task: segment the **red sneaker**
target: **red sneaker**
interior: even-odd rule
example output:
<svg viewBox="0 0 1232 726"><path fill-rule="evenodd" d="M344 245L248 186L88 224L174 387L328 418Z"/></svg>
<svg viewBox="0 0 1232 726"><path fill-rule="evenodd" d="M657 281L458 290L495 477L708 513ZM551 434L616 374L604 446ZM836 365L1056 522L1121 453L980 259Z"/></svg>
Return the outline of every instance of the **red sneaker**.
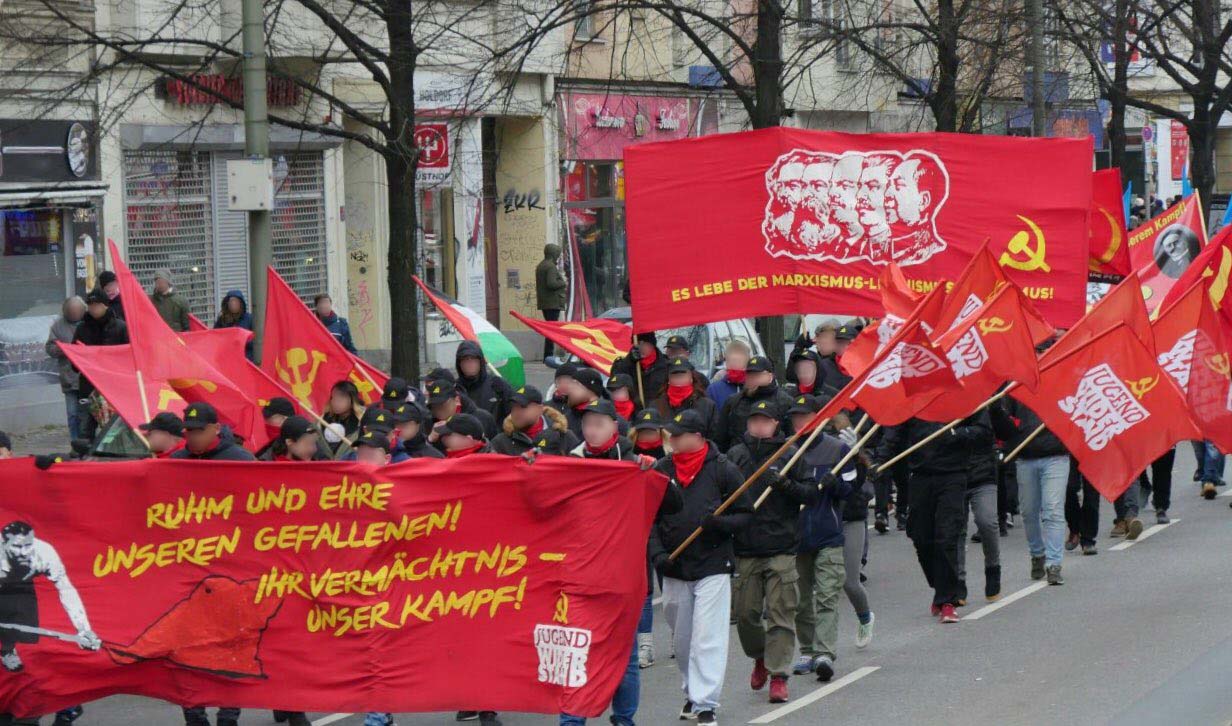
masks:
<svg viewBox="0 0 1232 726"><path fill-rule="evenodd" d="M789 698L788 693L787 680L787 676L775 676L770 680L769 699L769 703L783 703L787 702Z"/></svg>
<svg viewBox="0 0 1232 726"><path fill-rule="evenodd" d="M941 607L936 604L932 604L930 607L930 614L934 617L939 617L942 611Z"/></svg>
<svg viewBox="0 0 1232 726"><path fill-rule="evenodd" d="M765 687L770 675L765 666L763 659L756 659L753 671L750 677L750 685L753 691L759 691Z"/></svg>
<svg viewBox="0 0 1232 726"><path fill-rule="evenodd" d="M944 624L953 623L958 623L960 619L953 605L948 603L940 606L940 622Z"/></svg>

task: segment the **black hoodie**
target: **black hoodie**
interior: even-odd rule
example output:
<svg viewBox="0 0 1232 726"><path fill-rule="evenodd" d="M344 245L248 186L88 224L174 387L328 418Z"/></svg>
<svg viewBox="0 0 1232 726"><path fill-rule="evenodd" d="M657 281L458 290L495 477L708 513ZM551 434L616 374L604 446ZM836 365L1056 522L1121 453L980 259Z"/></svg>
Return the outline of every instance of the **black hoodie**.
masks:
<svg viewBox="0 0 1232 726"><path fill-rule="evenodd" d="M102 318L95 318L87 313L75 329L72 343L80 343L87 346L106 346L128 344L129 340L126 325L123 319L116 316L113 310L109 308ZM87 398L95 389L94 384L85 377L81 375L78 389L80 398Z"/></svg>
<svg viewBox="0 0 1232 726"><path fill-rule="evenodd" d="M993 446L993 432L987 411L981 411L965 419L960 424L909 455L906 460L911 473L915 475L957 474L962 476L965 482L970 475L975 455L984 456ZM887 429L872 458L876 463L884 462L941 428L944 424L913 418Z"/></svg>
<svg viewBox="0 0 1232 726"><path fill-rule="evenodd" d="M398 450L405 454L410 459L420 458L445 458L442 452L428 443L426 436L421 432L413 438L399 441Z"/></svg>
<svg viewBox="0 0 1232 726"><path fill-rule="evenodd" d="M740 442L747 428L747 419L753 408L761 401L770 401L776 404L782 412L787 412L794 402L793 396L776 382L760 387L752 392L745 390L728 398L718 417L718 424L714 427L716 442L723 451ZM784 426L789 425L790 421L784 420Z"/></svg>
<svg viewBox="0 0 1232 726"><path fill-rule="evenodd" d="M492 372L479 344L468 340L462 342L458 347L455 359L455 367L458 377L458 384L475 405L490 413L495 421L504 421L511 408L512 387L502 378ZM476 357L480 360L479 373L473 377L463 375L460 364L463 356Z"/></svg>
<svg viewBox="0 0 1232 726"><path fill-rule="evenodd" d="M515 429L511 416L506 418L503 423L503 432L491 440L491 447L494 453L509 455L519 455L533 448L544 454L566 456L581 442L570 430L566 416L553 408L545 407L542 419L544 428L532 439L524 430Z"/></svg>
<svg viewBox="0 0 1232 726"><path fill-rule="evenodd" d="M801 505L814 504L822 499L815 481L810 479L808 467L799 462L787 476L788 486L782 491L772 491L762 505L752 513L749 525L736 534L734 550L737 557L766 557L796 553L799 544L798 527ZM729 460L738 467L745 478L750 477L787 440L780 432L770 439L757 439L746 433L739 444L735 445L728 453ZM791 445L750 487L746 494L754 503L764 493L775 476L797 451L797 447Z"/></svg>

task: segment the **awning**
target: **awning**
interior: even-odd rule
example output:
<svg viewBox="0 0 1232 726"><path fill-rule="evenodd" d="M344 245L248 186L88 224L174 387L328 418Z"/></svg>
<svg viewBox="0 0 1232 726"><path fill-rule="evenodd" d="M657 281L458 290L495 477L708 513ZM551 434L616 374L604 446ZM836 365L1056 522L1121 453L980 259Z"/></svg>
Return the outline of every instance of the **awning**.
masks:
<svg viewBox="0 0 1232 726"><path fill-rule="evenodd" d="M54 203L61 206L90 206L106 193L107 186L52 189L33 189L17 191L0 191L0 208L26 207L41 203Z"/></svg>

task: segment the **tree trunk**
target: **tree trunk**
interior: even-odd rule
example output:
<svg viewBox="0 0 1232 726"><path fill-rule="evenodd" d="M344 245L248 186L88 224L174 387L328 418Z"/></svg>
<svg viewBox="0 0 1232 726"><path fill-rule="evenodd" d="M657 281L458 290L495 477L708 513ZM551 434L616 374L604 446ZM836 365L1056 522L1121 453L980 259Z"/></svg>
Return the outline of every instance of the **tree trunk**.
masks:
<svg viewBox="0 0 1232 726"><path fill-rule="evenodd" d="M1112 82L1114 89L1127 89L1130 52L1128 45L1129 11L1127 0L1115 0L1112 34L1114 65ZM1111 112L1108 129L1110 156L1110 167L1124 169L1126 157L1127 136L1125 126L1125 118L1127 105L1123 93L1114 90L1106 93ZM1123 178L1122 183L1129 182Z"/></svg>
<svg viewBox="0 0 1232 726"><path fill-rule="evenodd" d="M937 7L938 44L937 50L937 75L936 86L931 90L929 105L934 115L936 131L954 132L959 130L958 125L958 76L960 63L958 54L959 30L952 0L938 0Z"/></svg>
<svg viewBox="0 0 1232 726"><path fill-rule="evenodd" d="M1206 108L1195 108L1192 120L1188 127L1190 150L1189 172L1193 189L1199 194L1204 219L1209 219L1211 198L1215 188L1216 174L1214 161L1217 120Z"/></svg>
<svg viewBox="0 0 1232 726"><path fill-rule="evenodd" d="M387 29L390 46L389 77L390 81L388 151L385 155L389 212L389 240L387 264L391 309L391 374L417 382L420 374L419 306L417 289L410 276L416 273L415 263L418 256L416 233L417 227L415 173L417 154L413 139L415 116L414 93L414 72L418 54L413 35L412 0L391 0L387 5Z"/></svg>
<svg viewBox="0 0 1232 726"><path fill-rule="evenodd" d="M754 49L753 70L756 99L756 108L749 119L754 129L780 126L784 114L782 80L783 67L782 42L783 8L778 0L758 0L756 38ZM768 356L782 365L784 350L784 325L782 316L757 318L756 329ZM780 364L778 373L782 378L783 368Z"/></svg>

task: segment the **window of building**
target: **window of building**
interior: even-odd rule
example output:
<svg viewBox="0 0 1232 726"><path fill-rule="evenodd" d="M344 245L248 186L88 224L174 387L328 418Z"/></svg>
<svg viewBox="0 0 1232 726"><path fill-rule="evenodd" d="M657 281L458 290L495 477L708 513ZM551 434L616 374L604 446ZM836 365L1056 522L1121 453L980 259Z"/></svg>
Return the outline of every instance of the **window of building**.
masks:
<svg viewBox="0 0 1232 726"><path fill-rule="evenodd" d="M68 280L64 242L64 217L62 209L13 209L0 211L0 319L4 319L57 314L66 295Z"/></svg>
<svg viewBox="0 0 1232 726"><path fill-rule="evenodd" d="M578 161L566 163L561 171L565 186L565 236L569 244L570 259L577 259L592 314L597 315L607 309L625 305L621 292L627 273L623 187L623 163L614 161Z"/></svg>
<svg viewBox="0 0 1232 726"><path fill-rule="evenodd" d="M271 231L274 268L305 301L310 301L316 294L328 292L323 171L323 160L321 152L300 152L276 156L275 161L275 206L271 216Z"/></svg>

